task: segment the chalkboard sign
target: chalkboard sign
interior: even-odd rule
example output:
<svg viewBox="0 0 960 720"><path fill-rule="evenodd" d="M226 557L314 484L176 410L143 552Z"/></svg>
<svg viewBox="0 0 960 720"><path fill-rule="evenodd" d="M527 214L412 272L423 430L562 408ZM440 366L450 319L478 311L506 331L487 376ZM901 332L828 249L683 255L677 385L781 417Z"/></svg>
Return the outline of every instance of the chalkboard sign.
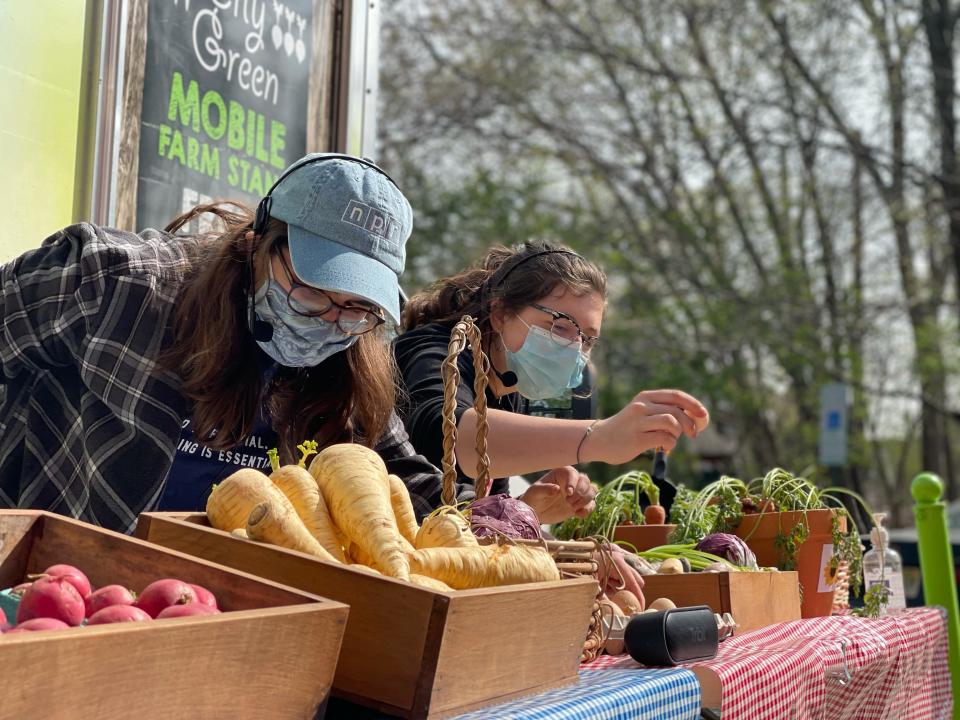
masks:
<svg viewBox="0 0 960 720"><path fill-rule="evenodd" d="M118 183L118 225L136 228L163 227L175 216L197 204L220 199L238 200L254 207L286 166L309 150L326 149L311 125L319 115L316 74L330 65L319 29L328 3L317 0L139 0L140 18L130 21L140 26L142 70L134 62L125 93L125 137L120 140L132 162L119 164L127 179ZM131 43L131 52L137 56L136 42ZM135 90L143 88L139 104Z"/></svg>

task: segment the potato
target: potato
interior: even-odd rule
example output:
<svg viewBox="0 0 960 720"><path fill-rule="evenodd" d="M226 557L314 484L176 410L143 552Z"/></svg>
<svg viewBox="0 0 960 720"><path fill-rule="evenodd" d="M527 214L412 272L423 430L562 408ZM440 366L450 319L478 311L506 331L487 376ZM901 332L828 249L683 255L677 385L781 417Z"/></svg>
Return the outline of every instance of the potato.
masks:
<svg viewBox="0 0 960 720"><path fill-rule="evenodd" d="M668 598L658 598L649 604L647 610L659 611L677 608L674 602Z"/></svg>
<svg viewBox="0 0 960 720"><path fill-rule="evenodd" d="M625 649L625 643L623 639L608 638L604 645L604 649L608 655L618 655L624 653Z"/></svg>
<svg viewBox="0 0 960 720"><path fill-rule="evenodd" d="M624 616L622 609L608 598L604 597L600 600L600 604L603 609L604 615L612 614L612 616Z"/></svg>
<svg viewBox="0 0 960 720"><path fill-rule="evenodd" d="M658 572L661 574L683 574L683 567L679 559L675 558L668 558L661 563Z"/></svg>
<svg viewBox="0 0 960 720"><path fill-rule="evenodd" d="M613 595L610 599L613 603L620 607L624 615L632 615L643 611L643 606L639 599L634 594L628 590L620 590Z"/></svg>

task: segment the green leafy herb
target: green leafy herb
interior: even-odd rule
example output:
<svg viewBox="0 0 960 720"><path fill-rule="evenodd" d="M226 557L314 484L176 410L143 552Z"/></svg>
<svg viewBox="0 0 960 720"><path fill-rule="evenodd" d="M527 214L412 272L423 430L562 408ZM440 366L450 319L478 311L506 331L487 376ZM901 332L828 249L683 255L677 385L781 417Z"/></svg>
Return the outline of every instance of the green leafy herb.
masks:
<svg viewBox="0 0 960 720"><path fill-rule="evenodd" d="M600 489L595 497L595 510L585 518L572 517L553 527L553 533L557 538L566 540L593 537L602 537L612 541L614 532L618 524L643 524L644 520L641 504L641 494L645 495L651 504L659 504L659 491L648 473L640 471L632 471L618 477Z"/></svg>

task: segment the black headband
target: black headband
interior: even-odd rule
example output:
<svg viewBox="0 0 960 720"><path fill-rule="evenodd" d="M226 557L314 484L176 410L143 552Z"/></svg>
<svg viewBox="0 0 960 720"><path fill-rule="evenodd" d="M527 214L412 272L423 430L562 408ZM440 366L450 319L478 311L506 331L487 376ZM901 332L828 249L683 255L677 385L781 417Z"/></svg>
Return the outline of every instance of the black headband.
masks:
<svg viewBox="0 0 960 720"><path fill-rule="evenodd" d="M524 257L512 265L500 278L494 287L499 287L512 272L517 268L528 261L543 255L552 254L565 254L582 259L582 256L572 251L563 249L550 249L532 253Z"/></svg>

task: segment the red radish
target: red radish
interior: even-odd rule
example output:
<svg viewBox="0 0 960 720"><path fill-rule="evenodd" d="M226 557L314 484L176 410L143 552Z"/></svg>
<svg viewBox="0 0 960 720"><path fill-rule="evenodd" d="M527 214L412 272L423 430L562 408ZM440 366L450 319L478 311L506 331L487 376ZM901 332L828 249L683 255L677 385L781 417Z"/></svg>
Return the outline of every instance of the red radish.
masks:
<svg viewBox="0 0 960 720"><path fill-rule="evenodd" d="M17 609L16 619L18 624L34 618L54 618L73 626L80 625L84 617L85 608L83 599L68 577L42 577L34 582L24 594Z"/></svg>
<svg viewBox="0 0 960 720"><path fill-rule="evenodd" d="M197 602L181 605L173 605L166 608L157 615L156 619L162 619L193 616L220 614L220 611L207 605Z"/></svg>
<svg viewBox="0 0 960 720"><path fill-rule="evenodd" d="M7 632L13 628L8 622L4 620L0 620L0 634Z"/></svg>
<svg viewBox="0 0 960 720"><path fill-rule="evenodd" d="M120 585L110 585L99 588L84 599L86 616L89 618L100 610L110 606L130 606L134 604L136 598L132 591Z"/></svg>
<svg viewBox="0 0 960 720"><path fill-rule="evenodd" d="M190 584L196 595L196 602L210 607L218 610L218 607L216 599L212 592L201 586L194 584Z"/></svg>
<svg viewBox="0 0 960 720"><path fill-rule="evenodd" d="M141 592L134 605L148 613L152 618L156 618L163 609L173 605L183 605L197 602L196 593L190 585L180 580L167 578L153 582Z"/></svg>
<svg viewBox="0 0 960 720"><path fill-rule="evenodd" d="M103 608L96 612L89 618L88 625L94 625L123 622L140 621L148 621L153 619L148 614L139 608L129 605L112 605Z"/></svg>
<svg viewBox="0 0 960 720"><path fill-rule="evenodd" d="M13 628L5 632L7 635L22 632L26 632L61 629L69 629L69 625L58 619L46 617L40 617L20 622Z"/></svg>
<svg viewBox="0 0 960 720"><path fill-rule="evenodd" d="M57 564L47 568L43 574L52 577L62 577L68 579L83 598L87 597L91 592L91 585L88 579L84 573L75 567L67 564Z"/></svg>

